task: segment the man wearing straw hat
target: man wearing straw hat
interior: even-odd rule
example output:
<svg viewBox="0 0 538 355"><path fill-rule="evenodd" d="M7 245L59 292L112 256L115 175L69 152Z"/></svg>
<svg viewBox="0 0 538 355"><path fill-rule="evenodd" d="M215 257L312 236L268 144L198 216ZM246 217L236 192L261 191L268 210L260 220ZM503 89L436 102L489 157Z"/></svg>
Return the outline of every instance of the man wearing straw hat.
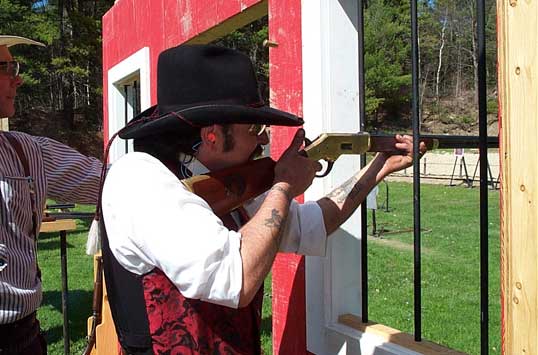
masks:
<svg viewBox="0 0 538 355"><path fill-rule="evenodd" d="M95 203L97 198L101 164L97 159L86 157L66 146L48 138L31 136L20 132L0 132L0 354L12 354L33 355L46 354L46 344L40 333L39 323L36 318L36 310L42 301L42 287L40 273L37 263L37 237L47 196L61 201L83 203ZM44 46L43 44L26 38L8 35L0 35L0 117L12 117L15 112L15 100L17 89L23 82L19 74L19 64L10 54L10 47L16 45L27 45Z"/></svg>
<svg viewBox="0 0 538 355"><path fill-rule="evenodd" d="M252 159L269 140L263 125L300 126L304 121L295 115L265 106L260 97L253 67L248 57L234 50L210 45L182 45L160 53L157 68L158 104L142 113L118 133L121 138L134 140L135 152L126 155L114 163L104 183L102 198L102 213L107 237L103 237L103 258L108 297L117 332L124 351L130 354L259 354L263 283L278 251L321 256L325 254L326 240L353 212L365 198L369 190L387 175L411 164L412 138L397 136L394 150L405 151L404 155L378 154L369 165L325 198L300 205L292 199L303 193L321 168L320 164L305 157L300 153L305 131L299 129L289 147L276 163L272 185L268 191L231 213L218 217L205 200L189 191L180 183L180 179L242 164Z"/></svg>

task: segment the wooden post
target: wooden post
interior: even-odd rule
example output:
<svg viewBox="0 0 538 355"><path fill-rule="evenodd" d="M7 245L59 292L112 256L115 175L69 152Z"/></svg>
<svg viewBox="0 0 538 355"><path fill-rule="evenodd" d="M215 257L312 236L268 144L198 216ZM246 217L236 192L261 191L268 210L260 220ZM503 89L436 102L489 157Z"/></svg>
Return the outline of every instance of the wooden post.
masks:
<svg viewBox="0 0 538 355"><path fill-rule="evenodd" d="M538 106L538 28L536 20L538 16L538 2L521 0L497 0L498 28L498 41L499 107L501 144L500 148L502 171L501 201L501 277L503 354L538 354L538 299L537 294L538 272L538 210L536 205L538 196L538 162L536 158L537 148L538 123L536 117Z"/></svg>

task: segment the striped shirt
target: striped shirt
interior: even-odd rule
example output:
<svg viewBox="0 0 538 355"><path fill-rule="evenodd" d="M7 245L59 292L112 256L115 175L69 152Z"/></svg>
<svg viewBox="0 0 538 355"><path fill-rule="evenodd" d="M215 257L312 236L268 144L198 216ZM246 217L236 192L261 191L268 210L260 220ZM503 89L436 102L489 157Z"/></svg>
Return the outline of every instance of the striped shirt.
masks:
<svg viewBox="0 0 538 355"><path fill-rule="evenodd" d="M20 143L29 165L30 173L35 185L35 195L30 194L30 183L16 152L5 136L0 131L0 324L12 323L36 311L42 300L42 284L37 274L36 255L37 251L33 233L32 208L31 198L35 198L35 203L39 230L47 196L58 201L95 204L97 199L100 176L101 163L98 159L86 157L74 150L49 138L32 136L17 132L10 132Z"/></svg>

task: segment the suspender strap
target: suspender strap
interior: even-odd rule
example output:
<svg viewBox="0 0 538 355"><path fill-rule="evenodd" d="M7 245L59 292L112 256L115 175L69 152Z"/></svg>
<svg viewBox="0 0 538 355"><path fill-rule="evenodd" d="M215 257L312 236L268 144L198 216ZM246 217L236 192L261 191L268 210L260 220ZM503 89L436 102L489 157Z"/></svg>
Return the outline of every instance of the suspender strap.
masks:
<svg viewBox="0 0 538 355"><path fill-rule="evenodd" d="M18 140L9 132L3 132L4 135L11 145L12 147L15 151L22 165L23 165L24 173L27 176L31 176L30 171L29 164L25 154L24 153L22 146Z"/></svg>
<svg viewBox="0 0 538 355"><path fill-rule="evenodd" d="M34 180L30 171L29 161L24 153L21 143L9 132L3 132L3 134L11 145L23 167L24 173L25 176L28 180L30 191L30 196L32 212L32 233L35 240L38 232L37 229L38 224L37 221L37 210L35 204L36 203L35 198L35 187Z"/></svg>

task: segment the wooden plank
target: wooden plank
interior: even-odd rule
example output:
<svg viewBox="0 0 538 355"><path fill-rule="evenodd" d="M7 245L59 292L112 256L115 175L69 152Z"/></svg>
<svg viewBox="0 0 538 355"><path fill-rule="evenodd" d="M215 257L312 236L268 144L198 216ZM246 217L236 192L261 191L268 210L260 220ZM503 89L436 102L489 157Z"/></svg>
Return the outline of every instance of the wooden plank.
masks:
<svg viewBox="0 0 538 355"><path fill-rule="evenodd" d="M339 323L343 324L364 333L374 334L382 338L387 342L398 345L425 355L465 355L465 353L450 349L434 343L424 340L420 342L415 342L413 335L408 334L387 326L371 322L363 323L360 317L350 314L346 314L339 317Z"/></svg>
<svg viewBox="0 0 538 355"><path fill-rule="evenodd" d="M69 219L65 219L63 220L59 220L48 222L44 222L41 224L40 233L47 233L63 231L70 231L75 230L77 229L76 222L75 220Z"/></svg>
<svg viewBox="0 0 538 355"><path fill-rule="evenodd" d="M106 287L106 280L103 280L103 293L102 318L101 322L96 329L96 341L95 354L100 355L111 355L120 354L119 347L119 343L115 328L114 322L112 317Z"/></svg>
<svg viewBox="0 0 538 355"><path fill-rule="evenodd" d="M538 24L538 2L517 0L497 0L498 38L500 136L501 140L500 149L502 170L501 199L501 254L502 332L504 354L538 354L538 299L537 295L538 267L538 212L536 204L537 196L538 163L536 159L538 127L536 112L538 105Z"/></svg>

